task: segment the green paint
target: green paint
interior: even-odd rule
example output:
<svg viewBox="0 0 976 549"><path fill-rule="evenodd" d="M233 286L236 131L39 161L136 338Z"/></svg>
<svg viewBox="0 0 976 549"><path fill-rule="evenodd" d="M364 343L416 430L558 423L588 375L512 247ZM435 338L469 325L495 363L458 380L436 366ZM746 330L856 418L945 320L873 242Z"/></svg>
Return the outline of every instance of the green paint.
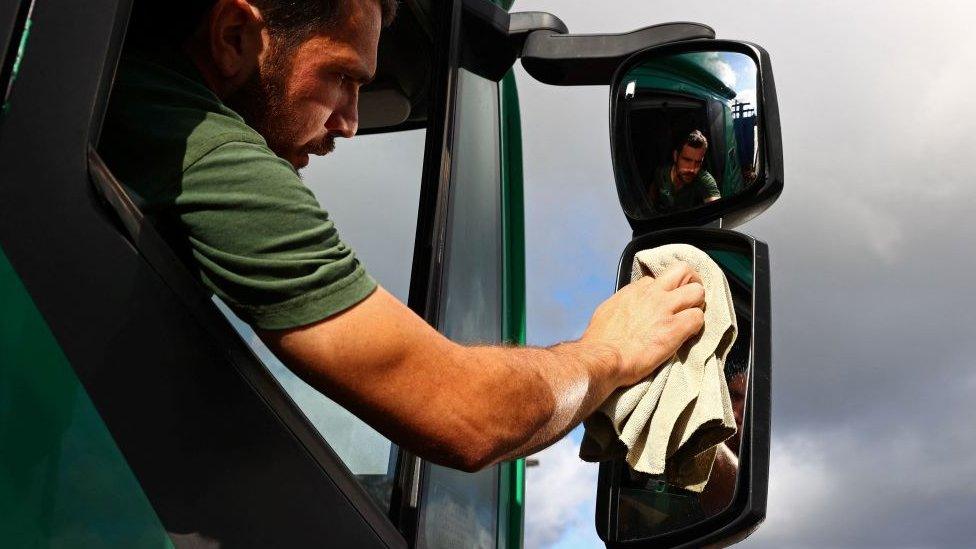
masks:
<svg viewBox="0 0 976 549"><path fill-rule="evenodd" d="M751 288L753 284L753 264L752 257L741 252L720 250L706 250L710 257L717 263L728 271L734 276Z"/></svg>
<svg viewBox="0 0 976 549"><path fill-rule="evenodd" d="M29 37L32 25L32 15L34 4L32 0L28 9L28 13L21 34L16 55L7 85L3 104L0 110L0 115L6 114L10 107L9 97L13 84L17 77Z"/></svg>
<svg viewBox="0 0 976 549"><path fill-rule="evenodd" d="M172 543L59 346L6 257L0 252L0 378L0 547L104 547L171 548Z"/></svg>
<svg viewBox="0 0 976 549"><path fill-rule="evenodd" d="M17 52L11 75L11 82L16 79L26 48L32 26L32 19L28 18L25 23L24 29L19 43Z"/></svg>
<svg viewBox="0 0 976 549"><path fill-rule="evenodd" d="M519 102L514 73L510 70L499 84L500 102L502 195L503 239L503 259L505 276L503 280L503 320L502 332L505 343L524 345L526 338L524 229L522 146ZM508 549L521 549L523 543L524 525L524 458L503 465L500 477L500 524L506 524L504 537ZM504 536L499 535L500 543Z"/></svg>

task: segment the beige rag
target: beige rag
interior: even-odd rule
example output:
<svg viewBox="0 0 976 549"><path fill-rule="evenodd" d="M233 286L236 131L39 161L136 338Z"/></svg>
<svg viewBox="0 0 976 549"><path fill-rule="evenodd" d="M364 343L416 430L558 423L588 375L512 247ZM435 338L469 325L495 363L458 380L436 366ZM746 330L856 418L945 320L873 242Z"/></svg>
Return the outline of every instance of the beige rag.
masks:
<svg viewBox="0 0 976 549"><path fill-rule="evenodd" d="M631 282L646 276L658 277L677 261L687 262L700 275L705 291L704 327L700 335L688 340L676 354L647 378L632 387L619 389L584 423L585 431L579 457L587 461L602 461L624 455L628 464L636 471L656 475L665 474L670 483L697 492L703 489L707 481L715 458L716 446L736 433L736 426L724 370L724 362L738 332L729 285L720 267L703 251L687 244L671 244L639 252L634 257Z"/></svg>

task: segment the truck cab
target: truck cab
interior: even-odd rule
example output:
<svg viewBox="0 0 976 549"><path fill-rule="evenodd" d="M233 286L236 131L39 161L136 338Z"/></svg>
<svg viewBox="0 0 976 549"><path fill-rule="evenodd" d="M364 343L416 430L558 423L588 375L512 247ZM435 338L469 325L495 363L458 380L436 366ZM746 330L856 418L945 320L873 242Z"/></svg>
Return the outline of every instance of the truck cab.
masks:
<svg viewBox="0 0 976 549"><path fill-rule="evenodd" d="M46 0L7 0L0 7L0 88L4 93L0 132L0 468L0 538L4 546L249 547L522 547L525 463L521 458L471 474L427 462L392 443L289 372L219 300L208 294L169 246L98 153L100 130L126 36L132 0L63 3ZM360 232L344 229L378 279L420 316L456 342L525 344L525 266L521 127L513 64L519 59L534 78L555 85L609 85L612 98L627 91L623 72L635 55L663 45L709 42L715 32L697 23L658 26L620 35L572 35L554 14L510 12L511 0L405 0L393 25L381 35L378 78L363 91L360 108L362 144L405 166L403 182L364 178L374 196L365 207L406 211L385 226L361 219ZM623 251L621 273L640 244L687 241L715 251L743 286L737 305L749 319L749 338L738 353L751 365L742 462L750 464L724 514L657 530L644 513L619 514L622 500L639 488L619 461L601 465L596 529L609 545L728 543L750 532L764 516L768 443L768 260L762 243L714 226L758 215L782 190L781 153L771 75L762 51L724 44L751 54L765 75L764 119L750 157L729 144L717 158L728 181L741 181L741 158L763 157L760 181L720 204L671 215L643 211L621 190L621 209L634 229L634 245ZM703 86L688 101L695 116L722 118L713 131L729 142L743 139L720 88ZM311 164L305 180L331 212L326 187L315 178L369 168ZM393 248L398 256L370 251Z"/></svg>

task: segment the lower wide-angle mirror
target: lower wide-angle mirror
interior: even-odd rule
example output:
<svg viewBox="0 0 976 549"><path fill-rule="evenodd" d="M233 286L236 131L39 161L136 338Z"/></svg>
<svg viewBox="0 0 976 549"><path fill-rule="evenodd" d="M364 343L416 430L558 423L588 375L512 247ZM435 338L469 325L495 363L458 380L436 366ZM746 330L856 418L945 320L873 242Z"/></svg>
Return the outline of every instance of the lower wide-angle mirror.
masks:
<svg viewBox="0 0 976 549"><path fill-rule="evenodd" d="M775 101L765 101L774 93L768 72L762 68L769 63L762 49L745 43L711 40L702 40L657 47L635 54L617 69L611 88L611 141L615 176L622 207L638 233L665 225L650 226L642 223L667 221L666 225L697 225L720 217L725 213L751 206L764 188L777 180L778 166L770 170L769 162L778 163L780 154L767 155L767 147L779 147L778 122L768 123L769 114L776 118Z"/></svg>
<svg viewBox="0 0 976 549"><path fill-rule="evenodd" d="M770 324L768 258L766 244L747 236L727 230L689 228L662 231L635 238L622 253L617 288L630 283L631 268L636 252L668 244L689 244L702 250L720 267L728 281L738 327L738 335L728 352L723 368L736 424L735 434L715 447L715 457L708 480L701 491L692 491L673 485L665 475L651 475L633 470L620 458L601 463L597 499L596 524L599 535L610 546L639 546L670 547L688 544L715 544L730 543L749 534L765 516L766 486L768 473L770 394Z"/></svg>

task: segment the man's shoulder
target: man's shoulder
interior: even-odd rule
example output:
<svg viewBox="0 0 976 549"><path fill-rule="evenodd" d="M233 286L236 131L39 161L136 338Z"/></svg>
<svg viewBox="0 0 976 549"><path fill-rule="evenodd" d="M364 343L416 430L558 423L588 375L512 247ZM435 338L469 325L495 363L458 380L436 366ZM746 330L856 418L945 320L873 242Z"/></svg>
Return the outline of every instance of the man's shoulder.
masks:
<svg viewBox="0 0 976 549"><path fill-rule="evenodd" d="M719 196L719 192L717 180L706 170L702 169L696 179L697 186L703 197L715 197Z"/></svg>
<svg viewBox="0 0 976 549"><path fill-rule="evenodd" d="M705 184L715 184L716 182L715 178L706 169L701 169L698 176L698 181Z"/></svg>
<svg viewBox="0 0 976 549"><path fill-rule="evenodd" d="M246 124L242 118L225 104L203 84L188 60L162 61L134 55L123 58L110 103L101 147L110 166L127 173L119 174L124 181L138 188L142 173L156 181L170 180L198 162L201 158L222 146L244 144L263 149L269 157L274 157L262 136Z"/></svg>

